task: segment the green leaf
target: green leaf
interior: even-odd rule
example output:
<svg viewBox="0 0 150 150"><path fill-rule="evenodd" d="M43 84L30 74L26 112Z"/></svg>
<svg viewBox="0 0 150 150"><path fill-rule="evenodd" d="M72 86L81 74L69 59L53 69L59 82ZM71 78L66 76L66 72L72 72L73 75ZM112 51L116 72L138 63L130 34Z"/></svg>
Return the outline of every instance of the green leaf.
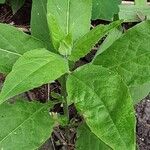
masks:
<svg viewBox="0 0 150 150"><path fill-rule="evenodd" d="M13 103L5 103L1 105L0 106L0 149L3 150L29 150L38 149L50 136L52 132L54 125L54 121L52 117L51 117L49 113L49 109L50 109L48 104L42 104L35 102L30 103L26 101L22 101L20 100ZM49 106L52 107L52 105Z"/></svg>
<svg viewBox="0 0 150 150"><path fill-rule="evenodd" d="M5 3L5 0L0 0L0 4L1 4Z"/></svg>
<svg viewBox="0 0 150 150"><path fill-rule="evenodd" d="M115 41L121 37L122 33L123 32L118 29L118 28L115 28L111 31L110 32L104 41L100 46L100 47L97 52L95 57L103 52L109 48Z"/></svg>
<svg viewBox="0 0 150 150"><path fill-rule="evenodd" d="M49 83L53 81L58 78L69 70L68 67L68 62L62 57L56 54L50 52L44 49L39 49L35 50L32 50L26 53L21 57L20 57L14 65L12 70L8 76L7 76L2 89L0 96L0 104L4 102L6 100L14 96L24 92L40 86L44 84Z"/></svg>
<svg viewBox="0 0 150 150"><path fill-rule="evenodd" d="M147 4L147 0L135 0L135 5L139 6L137 5L142 6L148 5Z"/></svg>
<svg viewBox="0 0 150 150"><path fill-rule="evenodd" d="M92 0L49 0L48 1L47 9L48 13L47 17L51 36L52 38L53 44L56 50L58 50L60 42L69 34L73 35L72 36L73 41L75 41L81 37L85 34L90 30L91 8L92 10Z"/></svg>
<svg viewBox="0 0 150 150"><path fill-rule="evenodd" d="M10 0L9 2L12 8L14 14L22 7L25 1L26 0Z"/></svg>
<svg viewBox="0 0 150 150"><path fill-rule="evenodd" d="M58 50L61 55L66 56L71 55L72 45L73 45L72 41L72 37L71 34L68 34L61 42Z"/></svg>
<svg viewBox="0 0 150 150"><path fill-rule="evenodd" d="M39 39L47 44L48 48L48 50L54 51L52 44L51 39L49 35L49 31L47 21L47 16L46 18L47 12L47 0L33 0L32 3L31 20L31 32L33 36Z"/></svg>
<svg viewBox="0 0 150 150"><path fill-rule="evenodd" d="M150 90L150 82L137 86L134 87L134 86L130 88L132 99L134 100L134 104L137 104L138 103L149 94Z"/></svg>
<svg viewBox="0 0 150 150"><path fill-rule="evenodd" d="M132 102L128 89L124 83L121 79L120 76L113 72L108 69L99 66L91 65L85 65L85 66L78 68L76 71L69 75L67 82L68 100L68 104L74 103L77 109L84 118L91 131L100 139L108 145L113 149L118 150L127 150L125 149L135 150L135 121L134 110Z"/></svg>
<svg viewBox="0 0 150 150"><path fill-rule="evenodd" d="M119 18L124 20L124 22L140 22L147 19L149 20L150 16L150 12L149 5L144 6L132 5L120 5L119 8L120 9L119 14Z"/></svg>
<svg viewBox="0 0 150 150"><path fill-rule="evenodd" d="M118 4L119 5L121 2L121 0L93 0L93 7L92 11L93 10L92 14L92 18L93 20L100 19L108 20L112 20L112 19L114 15L114 14L118 14L119 10Z"/></svg>
<svg viewBox="0 0 150 150"><path fill-rule="evenodd" d="M114 71L118 73L129 87L131 92L132 97L135 103L140 98L144 98L150 89L150 41L149 43L150 37L150 21L146 21L129 30L119 39L110 46L106 51L99 55L98 55L94 61L94 64L103 66L109 68ZM142 89L146 92L142 92L142 95L140 95L140 92L138 98L136 91L140 91L138 90Z"/></svg>
<svg viewBox="0 0 150 150"><path fill-rule="evenodd" d="M100 25L96 27L90 31L82 37L75 42L73 47L72 50L71 56L69 56L69 60L74 61L76 61L87 54L87 53L91 52L90 51L99 40L106 35L109 31L118 26L121 24L121 21L116 21L109 25Z"/></svg>
<svg viewBox="0 0 150 150"><path fill-rule="evenodd" d="M16 28L9 25L3 24L0 23L0 72L4 73L6 74L10 72L14 63L15 63L18 58L26 52L30 50L38 48L42 48L46 46L40 41L36 39L31 36L24 33Z"/></svg>
<svg viewBox="0 0 150 150"><path fill-rule="evenodd" d="M77 139L76 146L76 150L93 150L91 149L96 150L113 150L104 143L95 135L90 131L89 127L85 124L84 124L80 126L77 131Z"/></svg>

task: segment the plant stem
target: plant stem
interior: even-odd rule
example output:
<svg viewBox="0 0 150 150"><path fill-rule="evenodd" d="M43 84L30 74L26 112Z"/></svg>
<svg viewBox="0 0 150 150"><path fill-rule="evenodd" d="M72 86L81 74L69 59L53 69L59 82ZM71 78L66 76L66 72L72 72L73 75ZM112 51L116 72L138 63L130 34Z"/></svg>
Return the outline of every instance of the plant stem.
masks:
<svg viewBox="0 0 150 150"><path fill-rule="evenodd" d="M67 101L67 95L66 86L66 82L68 75L69 74L65 74L62 78L61 80L62 88L63 104L64 113L66 117L68 122L66 123L69 123L69 113Z"/></svg>
<svg viewBox="0 0 150 150"><path fill-rule="evenodd" d="M61 81L62 89L63 103L64 115L65 115L67 119L66 132L66 136L68 143L69 141L69 126L68 126L70 121L69 118L69 111L67 101L67 96L66 83L68 75L69 74L64 74L66 75L62 76Z"/></svg>
<svg viewBox="0 0 150 150"><path fill-rule="evenodd" d="M48 83L47 86L47 99L49 102L50 98L50 83Z"/></svg>

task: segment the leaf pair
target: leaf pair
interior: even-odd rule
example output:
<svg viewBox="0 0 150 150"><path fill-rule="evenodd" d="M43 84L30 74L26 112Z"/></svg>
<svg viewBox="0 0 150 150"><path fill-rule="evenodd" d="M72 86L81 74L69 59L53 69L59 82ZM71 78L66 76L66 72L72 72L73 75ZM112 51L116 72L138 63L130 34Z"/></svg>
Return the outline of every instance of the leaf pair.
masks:
<svg viewBox="0 0 150 150"><path fill-rule="evenodd" d="M45 49L37 49L27 52L23 55L22 55L25 51L29 50L30 46L33 49L37 47L43 46L40 42L31 37L27 35L24 35L22 32L18 31L12 27L2 25L3 28L7 30L14 33L14 35L18 34L18 37L16 36L15 41L13 38L7 39L9 34L4 35L4 34L3 30L0 31L4 38L5 35L6 37L7 41L3 40L1 42L5 44L0 45L6 49L6 51L3 55L0 56L4 61L2 61L2 65L3 65L5 70L7 67L11 68L10 69L5 71L9 72L12 69L12 70L10 74L8 75L4 84L4 86L0 95L0 103L1 103L10 98L21 93L42 85L53 81L69 71L69 66L67 60L57 54L50 52ZM73 52L71 56L68 59L72 61L76 61L77 60L81 57L88 53L95 44L101 38L112 29L119 25L120 21L111 24L107 26L99 26L87 33L83 38L79 39L75 45L75 47L72 52ZM12 67L13 64L20 56L20 59L16 62L14 66ZM9 62L10 64L8 67L6 62ZM10 44L10 47L7 47L6 44ZM27 43L25 46L23 42ZM19 41L19 44L16 43ZM0 70L3 71L3 68ZM13 56L15 57L10 57Z"/></svg>
<svg viewBox="0 0 150 150"><path fill-rule="evenodd" d="M32 13L31 25L32 29L32 35L38 38L47 43L49 49L53 48L52 47L52 43L56 53L58 50L61 42L66 39L66 37L70 35L70 39L73 39L71 40L70 45L80 37L82 36L90 30L90 21L91 17L92 1L90 0L66 0L62 1L58 0L41 0L39 1L33 0ZM80 12L79 14L76 12ZM81 8L80 10L78 9Z"/></svg>
<svg viewBox="0 0 150 150"><path fill-rule="evenodd" d="M58 48L62 53L62 54L68 51L67 48L68 47L62 47L61 43L67 42L67 44L71 47L73 43L85 34L90 30L90 21L91 17L92 1L90 0L66 0L62 1L58 0L49 0L47 6L48 15L47 13L48 26L50 31L50 35L52 39L52 42L56 51L58 51ZM70 40L68 41L70 42L65 41L69 38L67 38L65 37L69 37ZM76 13L80 10L80 14ZM70 53L71 52L68 52L68 56Z"/></svg>
<svg viewBox="0 0 150 150"><path fill-rule="evenodd" d="M38 1L33 1L32 17L31 24L33 29L32 31L32 35L48 43L52 42L55 49L55 52L60 53L60 54L65 56L69 55L69 60L74 61L75 61L84 56L88 53L91 49L99 40L101 38L111 30L111 29L120 24L120 22L117 22L108 27L103 26L99 26L94 29L90 32L90 24L92 5L92 1L90 0L67 0L63 1L57 0L51 0L45 1L47 0L43 1L40 1L41 5L40 6ZM47 11L47 21L45 17ZM77 13L80 8L80 12L79 14ZM48 46L50 47L49 43ZM36 22L39 21L39 23ZM42 32L37 32L40 31Z"/></svg>

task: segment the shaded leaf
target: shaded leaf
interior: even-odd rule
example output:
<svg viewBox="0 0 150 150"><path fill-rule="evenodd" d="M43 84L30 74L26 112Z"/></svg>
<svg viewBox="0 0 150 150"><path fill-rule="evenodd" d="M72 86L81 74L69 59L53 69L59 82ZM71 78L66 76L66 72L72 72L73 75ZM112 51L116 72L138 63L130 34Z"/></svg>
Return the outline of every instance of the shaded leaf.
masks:
<svg viewBox="0 0 150 150"><path fill-rule="evenodd" d="M25 1L26 0L10 0L9 2L12 8L14 14L15 13L23 6L23 5Z"/></svg>
<svg viewBox="0 0 150 150"><path fill-rule="evenodd" d="M93 20L100 19L108 20L112 20L112 19L114 15L114 14L118 14L119 10L118 4L119 5L121 2L121 0L93 0L93 7L92 11L93 10L92 14L92 18Z"/></svg>
<svg viewBox="0 0 150 150"><path fill-rule="evenodd" d="M1 103L10 98L14 96L24 92L40 86L44 84L49 83L53 81L58 78L69 70L67 61L62 57L56 54L50 52L44 49L36 49L38 50L33 50L26 53L21 57L19 58L13 67L12 71L10 73L6 78L5 82L0 95L0 103Z"/></svg>
<svg viewBox="0 0 150 150"><path fill-rule="evenodd" d="M21 150L21 149L25 150L29 150L36 149L42 145L51 135L54 125L54 121L52 117L50 116L49 111L50 107L52 107L52 105L45 104L41 104L36 102L28 103L30 102L24 101L19 100L13 103L5 103L0 106L0 149L3 150L7 149L8 150L12 149L15 150Z"/></svg>
<svg viewBox="0 0 150 150"><path fill-rule="evenodd" d="M128 89L124 83L121 79L120 76L112 72L108 69L99 66L91 65L85 65L85 66L78 68L74 73L70 74L67 81L68 101L69 104L74 103L77 109L84 118L91 131L100 139L103 141L113 149L118 150L126 149L135 150L135 123L134 110L132 102Z"/></svg>
<svg viewBox="0 0 150 150"><path fill-rule="evenodd" d="M3 24L0 23L0 72L8 74L11 70L13 65L19 57L23 55L26 52L33 49L45 47L45 45L40 41L36 39L31 36L24 33L16 28L9 25Z"/></svg>
<svg viewBox="0 0 150 150"><path fill-rule="evenodd" d="M33 36L39 39L45 43L47 44L48 48L48 50L54 51L52 44L51 39L49 35L49 31L47 21L47 16L46 18L47 12L47 0L33 0L32 3L31 20L31 30L32 36Z"/></svg>
<svg viewBox="0 0 150 150"><path fill-rule="evenodd" d="M129 87L131 92L132 97L135 102L142 98L143 97L144 98L150 89L150 41L149 43L150 37L150 21L146 21L142 23L141 23L129 30L119 39L110 46L106 51L99 55L98 55L94 61L94 64L103 66L109 68L114 71L118 73L123 79ZM142 91L141 95L137 96L137 91L140 91L142 88Z"/></svg>

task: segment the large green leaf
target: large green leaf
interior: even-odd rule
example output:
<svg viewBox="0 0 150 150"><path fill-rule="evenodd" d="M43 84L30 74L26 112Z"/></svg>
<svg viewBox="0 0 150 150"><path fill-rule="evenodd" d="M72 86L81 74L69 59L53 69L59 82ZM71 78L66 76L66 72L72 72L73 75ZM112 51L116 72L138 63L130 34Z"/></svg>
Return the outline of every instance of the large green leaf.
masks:
<svg viewBox="0 0 150 150"><path fill-rule="evenodd" d="M5 73L9 73L11 70L13 65L20 56L26 52L33 49L40 48L44 47L45 45L40 41L36 39L31 36L26 34L12 26L4 24L0 24L0 72Z"/></svg>
<svg viewBox="0 0 150 150"><path fill-rule="evenodd" d="M150 21L145 21L126 32L122 37L112 44L106 51L99 55L98 55L94 61L94 64L99 65L103 65L101 66L107 67L121 75L121 76L129 87L132 95L134 99L134 101L139 100L139 98L143 98L140 96L147 96L142 94L148 94L149 91L150 93L150 41L149 43L150 37ZM138 92L139 96L137 94L138 89L143 89L141 94L139 93Z"/></svg>
<svg viewBox="0 0 150 150"><path fill-rule="evenodd" d="M118 14L119 10L119 7L118 6L121 2L121 0L93 0L93 6L92 19L95 19L93 20L97 19L112 20L113 16L115 15L113 14Z"/></svg>
<svg viewBox="0 0 150 150"><path fill-rule="evenodd" d="M67 84L68 100L69 104L74 103L77 109L84 118L91 131L99 138L113 149L118 150L124 150L128 149L131 150L135 150L135 123L134 110L132 102L128 89L124 83L121 79L120 76L112 72L108 69L99 66L91 65L85 65L68 76Z"/></svg>
<svg viewBox="0 0 150 150"><path fill-rule="evenodd" d="M93 150L91 149L96 150L113 150L105 144L95 135L90 131L89 127L85 124L84 124L80 126L77 131L77 139L76 146L76 150Z"/></svg>
<svg viewBox="0 0 150 150"><path fill-rule="evenodd" d="M35 102L30 103L26 101L22 101L21 100L11 103L5 103L0 106L0 149L3 150L29 150L38 149L51 135L54 125L54 121L52 117L50 116L49 111L49 107L52 107L47 104L42 104Z"/></svg>
<svg viewBox="0 0 150 150"><path fill-rule="evenodd" d="M71 56L69 56L69 60L74 61L76 61L82 57L84 57L87 53L91 52L90 51L99 40L106 35L109 31L118 26L121 24L121 21L116 21L109 25L100 25L96 27L90 31L82 37L80 38L75 42L73 47L72 50Z"/></svg>
<svg viewBox="0 0 150 150"><path fill-rule="evenodd" d="M5 82L0 95L0 104L9 98L10 98L16 95L24 92L34 88L53 81L58 78L69 70L67 61L62 57L56 54L50 52L44 49L37 49L39 50L34 50L27 52L21 57L19 58L13 67L12 71L10 73L6 78Z"/></svg>
<svg viewBox="0 0 150 150"><path fill-rule="evenodd" d="M47 11L48 11L48 15L47 15L49 27L54 47L58 50L60 42L69 34L71 34L73 41L75 41L81 37L90 30L91 8L92 10L92 0L52 0L48 0Z"/></svg>
<svg viewBox="0 0 150 150"><path fill-rule="evenodd" d="M50 36L49 35L49 31L47 21L47 16L46 18L47 12L47 0L33 0L32 3L31 20L31 32L33 36L39 39L47 44L49 50L54 51L53 48Z"/></svg>
<svg viewBox="0 0 150 150"><path fill-rule="evenodd" d="M14 14L15 13L23 6L23 5L25 1L26 0L9 0L9 2L12 8Z"/></svg>

